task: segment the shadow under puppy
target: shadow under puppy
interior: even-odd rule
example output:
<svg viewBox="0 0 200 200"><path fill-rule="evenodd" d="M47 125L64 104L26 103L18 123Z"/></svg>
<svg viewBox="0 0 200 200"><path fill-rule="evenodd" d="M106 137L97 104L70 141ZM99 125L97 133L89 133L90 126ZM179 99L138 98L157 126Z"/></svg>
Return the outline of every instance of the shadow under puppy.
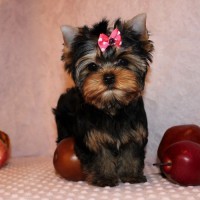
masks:
<svg viewBox="0 0 200 200"><path fill-rule="evenodd" d="M69 26L62 26L62 31L64 39L64 52L62 58L65 63L65 68L71 75L76 85L60 96L57 107L54 110L58 133L57 143L67 137L73 136L75 140L75 152L80 161L88 183L93 185L102 186L114 186L120 182L138 183L147 181L143 173L145 153L145 148L147 141L148 131L146 114L144 108L142 96L142 92L144 88L145 78L153 49L153 45L149 38L148 32L146 28L146 14L140 14L128 21L116 20L113 27L109 27L109 23L106 19L96 24L91 29L87 26L76 28Z"/></svg>

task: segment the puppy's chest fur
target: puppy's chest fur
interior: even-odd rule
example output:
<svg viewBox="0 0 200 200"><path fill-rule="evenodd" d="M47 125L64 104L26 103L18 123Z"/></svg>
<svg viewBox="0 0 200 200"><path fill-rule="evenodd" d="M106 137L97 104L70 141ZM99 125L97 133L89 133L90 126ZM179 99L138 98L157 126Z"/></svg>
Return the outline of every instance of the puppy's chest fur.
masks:
<svg viewBox="0 0 200 200"><path fill-rule="evenodd" d="M138 145L142 146L146 144L147 132L147 126L146 115L144 109L142 97L135 102L130 103L129 105L119 109L115 116L110 115L105 112L83 102L81 107L76 113L77 126L78 128L77 132L80 138L80 134L85 144L91 151L96 152L100 151L103 148L113 148L114 151L119 151L121 147L128 144L133 142Z"/></svg>
<svg viewBox="0 0 200 200"><path fill-rule="evenodd" d="M143 126L142 125L138 125L135 130L130 128L123 131L119 130L116 130L114 138L109 130L100 130L94 129L90 131L86 134L86 146L91 150L95 152L97 152L101 150L101 149L105 147L109 148L113 148L114 151L120 151L121 148L126 145L132 142L134 142L141 146L143 145L144 141L147 136L147 132Z"/></svg>

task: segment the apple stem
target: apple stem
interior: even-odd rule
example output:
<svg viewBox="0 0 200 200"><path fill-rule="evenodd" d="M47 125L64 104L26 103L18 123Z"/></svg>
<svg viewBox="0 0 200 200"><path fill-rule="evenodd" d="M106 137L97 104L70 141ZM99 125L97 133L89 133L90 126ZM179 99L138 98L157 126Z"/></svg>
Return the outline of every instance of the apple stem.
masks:
<svg viewBox="0 0 200 200"><path fill-rule="evenodd" d="M153 166L171 166L173 164L170 162L166 162L168 163L154 163Z"/></svg>

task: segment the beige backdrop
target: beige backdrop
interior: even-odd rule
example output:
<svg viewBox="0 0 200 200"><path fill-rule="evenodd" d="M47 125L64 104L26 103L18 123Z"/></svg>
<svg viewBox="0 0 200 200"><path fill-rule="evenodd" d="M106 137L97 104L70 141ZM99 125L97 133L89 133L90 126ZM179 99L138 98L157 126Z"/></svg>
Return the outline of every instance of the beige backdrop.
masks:
<svg viewBox="0 0 200 200"><path fill-rule="evenodd" d="M180 124L195 123L200 125L200 55L200 0L194 0L106 0L0 0L0 129L10 134L12 144L13 156L47 155L52 154L55 148L56 132L54 118L51 112L51 108L55 106L60 95L65 89L71 85L71 81L63 69L63 64L60 60L62 47L62 36L60 30L60 25L67 24L78 26L86 24L90 25L105 17L112 20L119 17L123 19L130 19L135 15L142 12L146 12L148 17L147 21L147 25L152 34L151 39L155 42L154 62L151 67L146 86L144 99L149 121L149 127L150 133L147 151L147 159L151 161L155 160L157 147L162 135L167 128L173 125Z"/></svg>

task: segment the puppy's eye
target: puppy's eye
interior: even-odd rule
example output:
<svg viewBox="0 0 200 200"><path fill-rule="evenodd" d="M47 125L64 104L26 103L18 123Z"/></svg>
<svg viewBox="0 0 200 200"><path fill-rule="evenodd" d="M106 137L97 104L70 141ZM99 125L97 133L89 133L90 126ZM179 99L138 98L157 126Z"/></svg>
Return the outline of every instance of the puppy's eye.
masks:
<svg viewBox="0 0 200 200"><path fill-rule="evenodd" d="M128 66L129 62L128 60L124 59L119 59L117 63L117 66Z"/></svg>
<svg viewBox="0 0 200 200"><path fill-rule="evenodd" d="M97 71L98 67L99 66L95 63L91 63L87 65L88 70L91 71Z"/></svg>

